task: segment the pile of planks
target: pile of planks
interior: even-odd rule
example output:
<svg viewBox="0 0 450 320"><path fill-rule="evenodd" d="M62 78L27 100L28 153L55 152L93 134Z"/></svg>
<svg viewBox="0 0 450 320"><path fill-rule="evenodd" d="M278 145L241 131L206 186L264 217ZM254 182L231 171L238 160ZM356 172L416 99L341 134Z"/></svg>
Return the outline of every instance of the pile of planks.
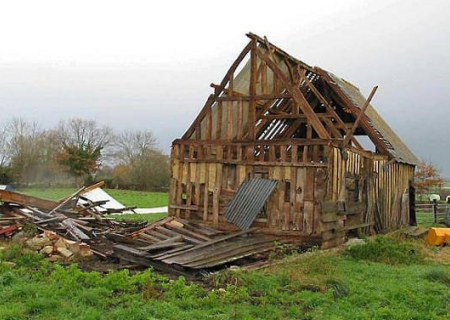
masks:
<svg viewBox="0 0 450 320"><path fill-rule="evenodd" d="M93 188L99 188L97 184L80 190L60 201L51 201L9 191L0 190L0 223L0 235L9 236L28 225L34 226L37 235L26 241L27 245L46 256L52 261L70 262L75 257L90 258L94 256L104 260L131 263L138 266L149 267L168 273L189 275L205 269L218 268L240 261L249 261L253 257L272 250L285 241L274 237L256 233L258 228L234 231L220 231L208 225L173 217L168 217L154 223L117 221L109 216L103 201L92 201L83 195Z"/></svg>
<svg viewBox="0 0 450 320"><path fill-rule="evenodd" d="M30 240L31 245L40 241L35 239L44 238L48 246L49 239L41 235L55 234L65 240L66 248L74 242L79 246L84 245L91 247L90 251L103 258L107 258L113 244L105 235L111 232L126 234L137 230L147 225L147 223L126 223L117 221L107 216L108 212L101 207L106 201L93 202L82 195L92 190L101 187L104 183L99 183L88 187L84 187L73 194L59 201L52 201L10 191L0 190L0 199L3 203L0 207L0 237L9 238L27 225L34 225L39 236ZM69 258L69 254L63 254L64 258ZM37 249L42 251L43 247ZM47 247L46 251L51 250Z"/></svg>

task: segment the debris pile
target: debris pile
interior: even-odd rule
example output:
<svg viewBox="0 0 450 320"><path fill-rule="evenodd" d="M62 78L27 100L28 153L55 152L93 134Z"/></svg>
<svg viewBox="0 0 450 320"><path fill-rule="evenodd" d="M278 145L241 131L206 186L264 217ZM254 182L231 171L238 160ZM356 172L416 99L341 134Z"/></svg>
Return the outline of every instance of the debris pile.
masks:
<svg viewBox="0 0 450 320"><path fill-rule="evenodd" d="M114 203L115 199L98 197L99 194L106 194L103 190L99 191L103 184L100 183L81 189L60 201L51 201L0 189L0 225L0 237L8 237L28 225L32 225L37 235L26 241L28 245L53 261L70 262L74 259L95 257L105 260L123 261L169 273L180 274L189 274L207 269L225 266L240 261L252 262L251 257L261 258L263 253L273 250L278 245L289 241L257 233L257 228L233 231L220 231L204 224L173 217L168 217L154 223L117 221L108 214L126 211L131 209ZM110 200L114 205L108 206Z"/></svg>

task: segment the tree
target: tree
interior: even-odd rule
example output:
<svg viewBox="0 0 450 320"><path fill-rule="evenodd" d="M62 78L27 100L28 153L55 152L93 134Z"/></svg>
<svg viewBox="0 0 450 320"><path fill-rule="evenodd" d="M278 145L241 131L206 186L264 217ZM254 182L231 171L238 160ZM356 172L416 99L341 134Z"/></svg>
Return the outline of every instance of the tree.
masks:
<svg viewBox="0 0 450 320"><path fill-rule="evenodd" d="M63 167L64 171L68 173L75 178L76 185L80 185L80 179L92 181L93 177L101 165L103 158L103 152L110 143L113 135L110 127L106 126L101 127L94 121L75 118L67 121L60 121L57 129L55 133L60 145L60 150L56 157L58 163Z"/></svg>
<svg viewBox="0 0 450 320"><path fill-rule="evenodd" d="M418 194L425 194L430 195L432 189L441 188L443 185L443 180L438 170L435 165L430 162L424 161L422 160L419 164L417 170L415 174L415 185Z"/></svg>
<svg viewBox="0 0 450 320"><path fill-rule="evenodd" d="M115 183L124 187L133 188L143 190L162 190L167 188L169 181L169 158L156 148L157 141L150 131L131 131L127 130L117 136L114 143L115 149L115 156L118 161L115 167L113 176Z"/></svg>
<svg viewBox="0 0 450 320"><path fill-rule="evenodd" d="M15 182L22 183L26 183L33 182L39 179L42 163L42 150L44 143L45 131L41 129L37 122L31 122L21 118L13 118L6 125L3 160L5 164L6 160L9 164L9 170L13 177Z"/></svg>

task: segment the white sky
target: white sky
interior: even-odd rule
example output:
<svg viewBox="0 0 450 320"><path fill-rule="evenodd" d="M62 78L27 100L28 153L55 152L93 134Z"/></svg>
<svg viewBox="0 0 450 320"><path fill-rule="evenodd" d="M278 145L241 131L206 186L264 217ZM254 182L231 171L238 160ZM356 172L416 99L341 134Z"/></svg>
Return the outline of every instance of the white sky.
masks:
<svg viewBox="0 0 450 320"><path fill-rule="evenodd" d="M450 136L448 130L450 87L450 27L448 21L450 0L409 1L384 0L372 1L349 0L285 1L160 1L16 1L0 1L0 122L16 116L38 121L45 127L51 127L59 120L74 117L92 119L120 130L128 128L149 129L157 136L164 150L168 152L172 140L182 135L200 110L211 91L210 82L219 83L233 61L249 40L244 34L250 31L268 39L295 57L333 72L357 85L366 96L374 85L381 86L372 102L374 106L419 158L429 160L438 165L444 175L450 177L450 150L444 144Z"/></svg>

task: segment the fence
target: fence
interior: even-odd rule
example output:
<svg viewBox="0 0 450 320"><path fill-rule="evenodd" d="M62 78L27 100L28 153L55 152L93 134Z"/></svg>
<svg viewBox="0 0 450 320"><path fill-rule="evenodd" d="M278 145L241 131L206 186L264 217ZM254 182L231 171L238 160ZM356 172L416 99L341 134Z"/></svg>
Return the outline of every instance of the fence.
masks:
<svg viewBox="0 0 450 320"><path fill-rule="evenodd" d="M416 204L416 209L417 221L419 225L440 223L446 220L450 220L450 204L446 203L447 204L440 204L436 202L428 203Z"/></svg>

